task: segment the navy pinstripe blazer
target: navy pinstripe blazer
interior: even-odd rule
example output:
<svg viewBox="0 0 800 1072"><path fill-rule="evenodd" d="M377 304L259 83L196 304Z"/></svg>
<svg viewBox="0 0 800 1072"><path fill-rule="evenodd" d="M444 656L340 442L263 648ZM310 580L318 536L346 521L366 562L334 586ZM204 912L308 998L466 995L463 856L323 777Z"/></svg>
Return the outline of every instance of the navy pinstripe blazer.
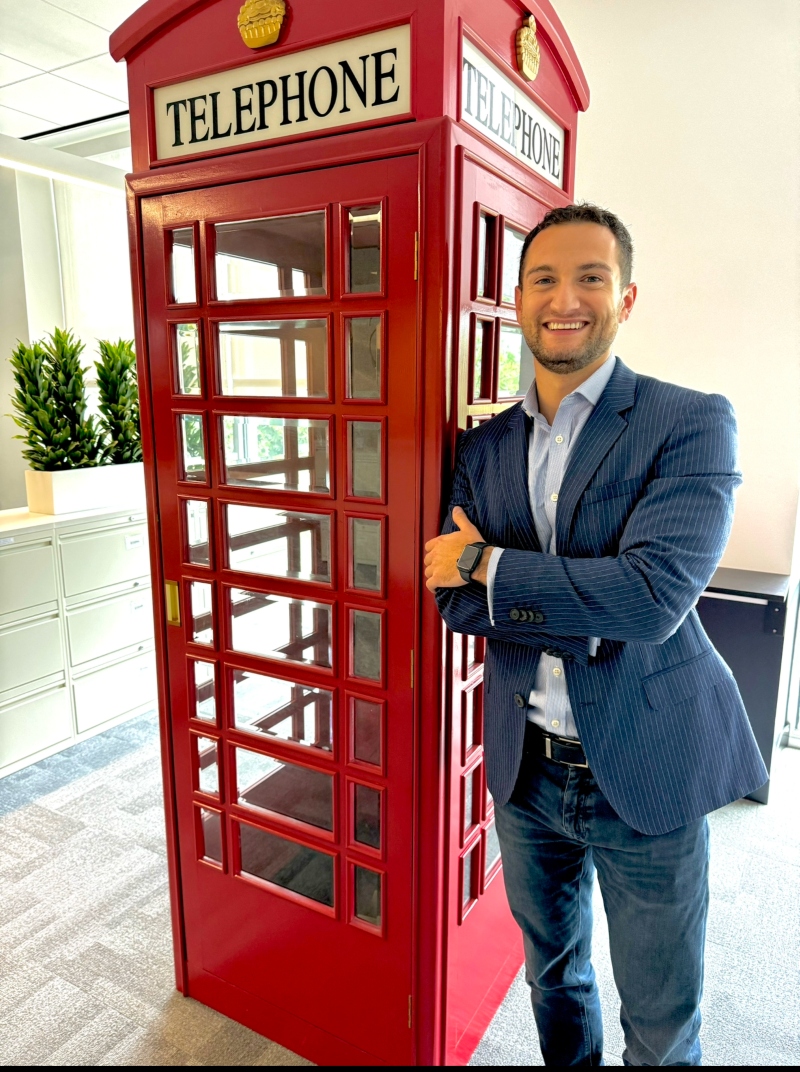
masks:
<svg viewBox="0 0 800 1072"><path fill-rule="evenodd" d="M486 588L476 583L436 592L440 611L452 631L487 637L484 738L489 789L499 805L509 800L519 769L527 714L514 697L529 697L541 650L562 656L575 721L590 767L609 802L625 822L645 834L666 833L759 788L768 778L734 679L702 628L694 607L723 553L732 522L733 494L741 479L736 467L736 421L728 400L634 374L619 359L610 381L573 448L560 492L556 520L556 555L541 553L531 513L527 484L528 420L520 403L462 435L450 506L461 505L488 543L505 548L494 580L494 627L489 621ZM603 637L595 658L588 655L588 637ZM455 528L449 513L444 532Z"/></svg>

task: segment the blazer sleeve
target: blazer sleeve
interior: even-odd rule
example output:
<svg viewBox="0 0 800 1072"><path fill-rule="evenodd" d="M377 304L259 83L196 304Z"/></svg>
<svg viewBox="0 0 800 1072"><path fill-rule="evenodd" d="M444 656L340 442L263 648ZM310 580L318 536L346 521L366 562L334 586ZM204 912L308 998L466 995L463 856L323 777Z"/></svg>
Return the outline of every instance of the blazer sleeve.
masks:
<svg viewBox="0 0 800 1072"><path fill-rule="evenodd" d="M510 620L510 611L521 604L538 608L544 616L545 628L556 636L587 633L612 640L661 644L676 631L710 580L723 553L732 525L734 492L742 480L736 466L736 428L733 410L727 399L719 395L702 395L686 408L662 446L643 495L630 513L615 557L578 559L507 549L501 557L495 577L493 603L495 621ZM526 626L515 621L516 632L524 633Z"/></svg>
<svg viewBox="0 0 800 1072"><path fill-rule="evenodd" d="M552 647L569 654L584 664L588 663L589 638L565 634L557 636L536 628L521 630L518 623L509 619L507 612L499 626L493 626L489 617L486 587L475 582L454 588L438 588L435 595L439 610L449 628L455 632L517 643L541 650ZM471 430L466 430L460 438L449 509L442 531L443 535L455 531L457 527L452 519L452 509L457 505L462 507L469 518L480 530L480 522L467 462Z"/></svg>

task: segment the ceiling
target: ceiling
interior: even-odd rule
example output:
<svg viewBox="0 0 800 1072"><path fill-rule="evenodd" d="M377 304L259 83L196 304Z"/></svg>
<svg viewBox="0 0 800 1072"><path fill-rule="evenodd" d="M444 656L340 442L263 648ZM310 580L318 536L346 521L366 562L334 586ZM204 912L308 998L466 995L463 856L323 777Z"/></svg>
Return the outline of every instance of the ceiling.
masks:
<svg viewBox="0 0 800 1072"><path fill-rule="evenodd" d="M108 53L109 34L141 5L142 0L0 0L0 133L18 137L34 135L72 124L86 122L126 110L128 106L125 63L116 64Z"/></svg>

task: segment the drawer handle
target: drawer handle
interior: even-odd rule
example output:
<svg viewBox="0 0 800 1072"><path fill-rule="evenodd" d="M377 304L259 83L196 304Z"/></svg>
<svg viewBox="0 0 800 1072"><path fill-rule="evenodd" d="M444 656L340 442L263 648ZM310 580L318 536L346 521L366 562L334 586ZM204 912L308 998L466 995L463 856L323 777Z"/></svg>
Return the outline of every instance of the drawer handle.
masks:
<svg viewBox="0 0 800 1072"><path fill-rule="evenodd" d="M166 613L167 625L180 626L181 622L179 585L178 582L165 580L165 595Z"/></svg>

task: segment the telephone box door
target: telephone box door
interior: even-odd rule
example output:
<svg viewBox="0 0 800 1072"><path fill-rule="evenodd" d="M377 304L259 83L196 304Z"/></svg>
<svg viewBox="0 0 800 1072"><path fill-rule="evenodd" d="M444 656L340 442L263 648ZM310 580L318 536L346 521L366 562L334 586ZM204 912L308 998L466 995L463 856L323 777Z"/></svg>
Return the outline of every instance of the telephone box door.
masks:
<svg viewBox="0 0 800 1072"><path fill-rule="evenodd" d="M144 275L162 565L167 584L167 665L188 992L204 999L215 978L385 1061L411 1063L413 766L412 653L416 604L416 475L417 303L415 244L419 180L417 158L406 156L145 199L142 203Z"/></svg>

